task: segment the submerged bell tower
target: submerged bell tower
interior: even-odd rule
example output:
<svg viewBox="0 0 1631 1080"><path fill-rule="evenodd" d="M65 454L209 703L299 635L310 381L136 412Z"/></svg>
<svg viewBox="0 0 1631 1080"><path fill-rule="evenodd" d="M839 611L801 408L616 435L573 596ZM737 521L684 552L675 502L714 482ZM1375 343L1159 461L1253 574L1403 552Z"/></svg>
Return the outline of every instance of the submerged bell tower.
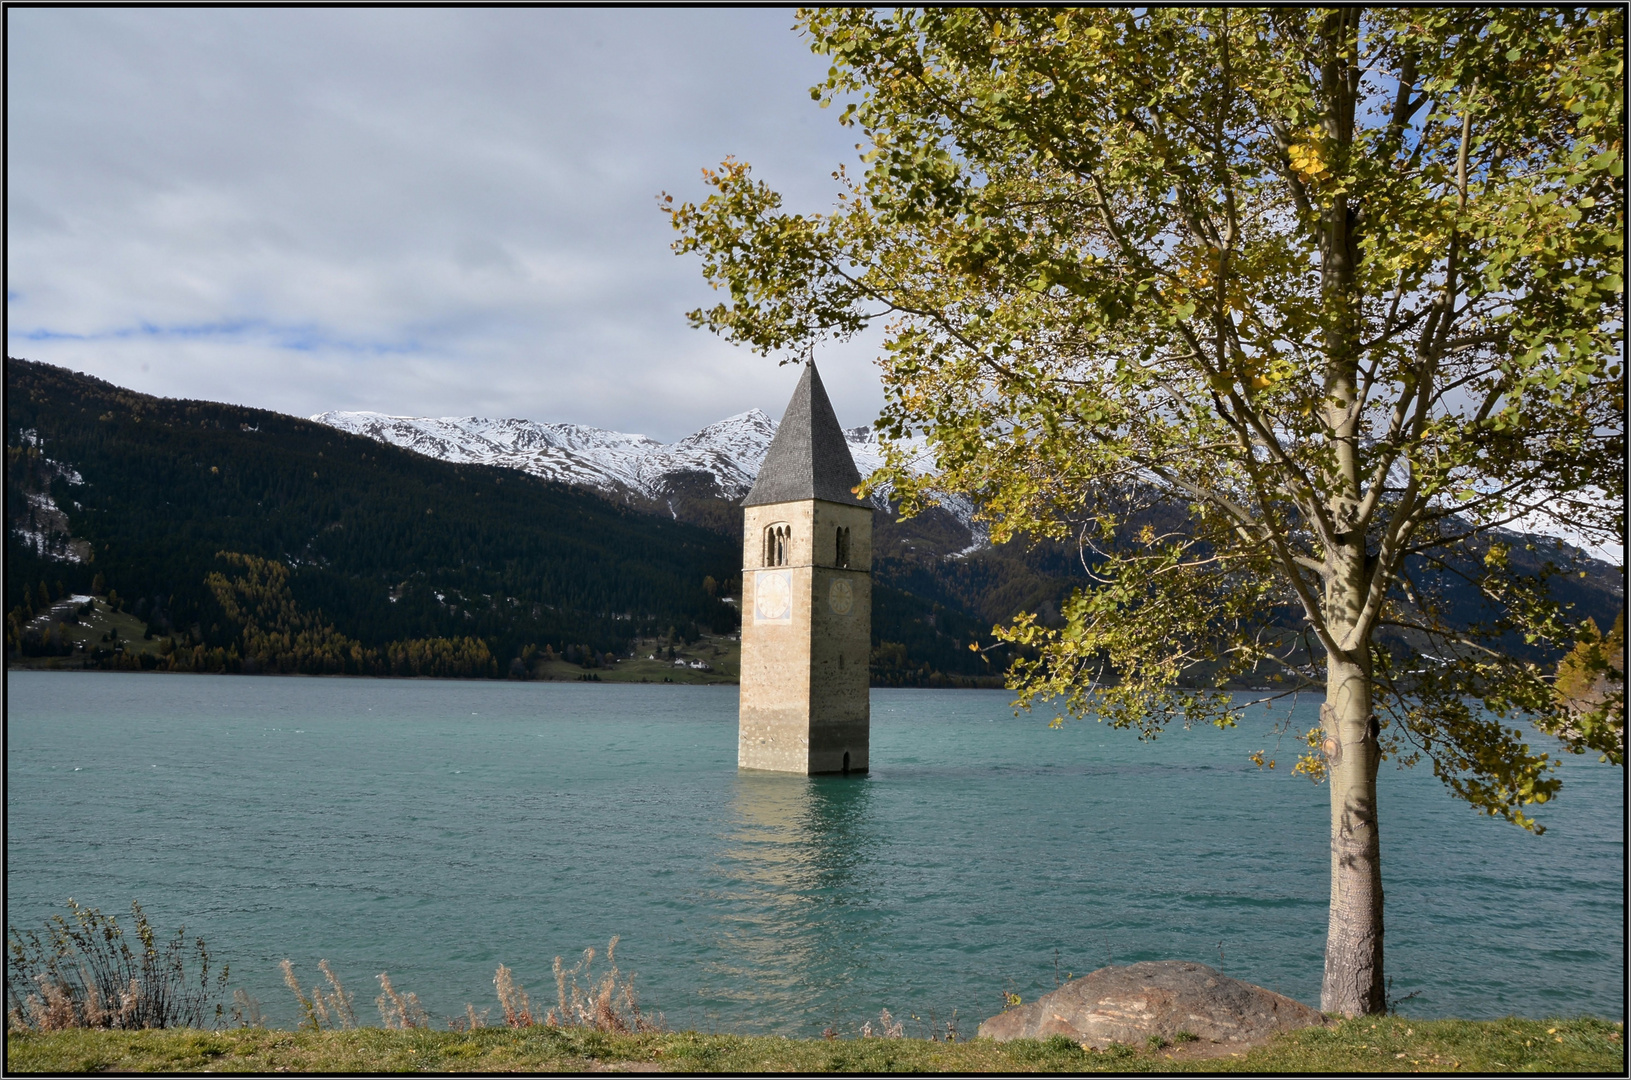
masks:
<svg viewBox="0 0 1631 1080"><path fill-rule="evenodd" d="M814 364L808 363L802 375L753 486L744 502L743 610L739 730L739 768L805 774L868 770L872 507L854 494L860 476Z"/></svg>

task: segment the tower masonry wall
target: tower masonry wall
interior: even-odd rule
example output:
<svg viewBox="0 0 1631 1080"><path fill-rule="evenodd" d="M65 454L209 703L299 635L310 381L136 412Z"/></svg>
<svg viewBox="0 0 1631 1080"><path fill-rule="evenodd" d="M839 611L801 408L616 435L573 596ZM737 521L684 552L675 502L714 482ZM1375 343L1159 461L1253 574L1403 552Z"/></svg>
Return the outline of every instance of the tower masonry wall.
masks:
<svg viewBox="0 0 1631 1080"><path fill-rule="evenodd" d="M740 697L739 767L805 774L867 770L869 750L869 680L871 588L871 509L866 506L806 500L747 507L744 514L742 667ZM786 529L779 565L775 544L766 542L771 529ZM840 543L840 529L847 529L847 545Z"/></svg>

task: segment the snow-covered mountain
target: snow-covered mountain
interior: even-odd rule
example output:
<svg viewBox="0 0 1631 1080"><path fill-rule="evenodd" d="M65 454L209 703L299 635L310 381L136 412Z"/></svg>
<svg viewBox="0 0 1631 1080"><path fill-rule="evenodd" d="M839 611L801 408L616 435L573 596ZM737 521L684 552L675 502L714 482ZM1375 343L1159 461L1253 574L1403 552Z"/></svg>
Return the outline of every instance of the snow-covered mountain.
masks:
<svg viewBox="0 0 1631 1080"><path fill-rule="evenodd" d="M569 424L541 423L529 420L462 417L430 418L391 416L373 412L330 411L311 417L317 422L444 460L513 467L552 480L590 487L609 494L632 493L659 500L699 473L711 478L719 496L732 500L745 496L757 475L778 424L761 410L753 409L712 424L674 443L665 444L645 436ZM874 432L864 425L844 432L857 468L864 476L882 464L882 454Z"/></svg>

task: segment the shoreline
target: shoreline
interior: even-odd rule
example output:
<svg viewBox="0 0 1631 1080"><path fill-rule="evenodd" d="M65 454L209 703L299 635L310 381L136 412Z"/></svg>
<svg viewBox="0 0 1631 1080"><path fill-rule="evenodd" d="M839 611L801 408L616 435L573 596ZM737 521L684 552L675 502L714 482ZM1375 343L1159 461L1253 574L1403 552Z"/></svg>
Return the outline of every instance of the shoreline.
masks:
<svg viewBox="0 0 1631 1080"><path fill-rule="evenodd" d="M5 673L23 672L160 676L209 676L231 678L260 678L496 684L533 684L651 686L695 687L700 686L740 686L739 681L734 679L680 678L664 681L626 678L536 677L524 679L480 676L368 675L344 673L256 672L208 671L141 669L114 669L92 666L69 666L62 664L32 664L7 661ZM949 685L901 685L886 683L870 683L870 689L1007 690L1000 682L990 685L967 685L966 681ZM1249 692L1254 688L1239 688L1239 692Z"/></svg>

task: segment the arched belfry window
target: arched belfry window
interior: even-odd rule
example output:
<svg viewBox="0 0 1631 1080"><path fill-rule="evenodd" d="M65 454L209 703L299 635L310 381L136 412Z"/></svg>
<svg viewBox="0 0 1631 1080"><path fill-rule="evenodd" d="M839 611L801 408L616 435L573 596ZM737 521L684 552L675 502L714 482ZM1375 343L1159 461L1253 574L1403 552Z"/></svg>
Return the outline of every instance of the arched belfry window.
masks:
<svg viewBox="0 0 1631 1080"><path fill-rule="evenodd" d="M850 558L850 527L837 527L836 532L835 557L835 565L841 568L848 567Z"/></svg>
<svg viewBox="0 0 1631 1080"><path fill-rule="evenodd" d="M766 527L764 534L762 566L781 566L789 563L791 527L786 523L775 523Z"/></svg>

